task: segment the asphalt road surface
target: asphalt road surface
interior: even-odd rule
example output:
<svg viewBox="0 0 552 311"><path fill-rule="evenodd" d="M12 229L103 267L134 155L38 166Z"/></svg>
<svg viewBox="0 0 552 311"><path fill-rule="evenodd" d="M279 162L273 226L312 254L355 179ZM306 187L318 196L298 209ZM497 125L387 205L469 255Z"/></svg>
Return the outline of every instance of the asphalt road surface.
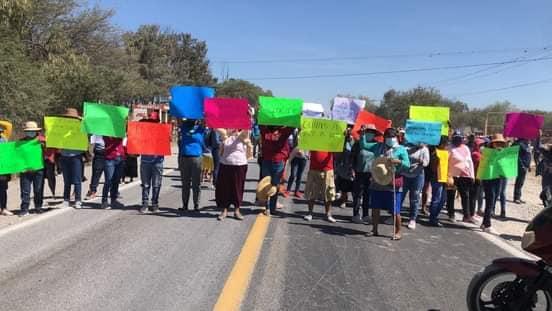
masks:
<svg viewBox="0 0 552 311"><path fill-rule="evenodd" d="M260 209L253 206L257 164L250 164L244 206L245 220L241 222L230 218L218 223L213 191L204 189L202 195L202 211L179 215L176 209L181 206L180 182L175 172L164 177L160 203L162 213L141 215L137 210L140 201L140 187L133 187L122 192L125 209L99 210L97 201L85 205L86 209L69 211L30 225L0 235L0 310L212 310ZM470 278L493 258L508 255L480 236L459 226L433 228L425 226L423 217L415 232L405 230L401 241L393 242L387 237L368 237L371 226L348 223L351 209L334 209L338 223L332 224L322 221L322 206L316 208L320 216L307 223L302 218L307 207L302 201L284 200L285 208L280 215L272 217L262 250L242 305L242 310L466 310L465 293ZM382 234L391 234L391 225L380 228Z"/></svg>

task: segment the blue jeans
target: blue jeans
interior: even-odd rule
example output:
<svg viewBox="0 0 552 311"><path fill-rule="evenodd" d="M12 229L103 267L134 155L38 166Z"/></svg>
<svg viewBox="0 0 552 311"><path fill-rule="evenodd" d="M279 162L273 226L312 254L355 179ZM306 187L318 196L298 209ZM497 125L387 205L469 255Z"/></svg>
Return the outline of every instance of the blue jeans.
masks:
<svg viewBox="0 0 552 311"><path fill-rule="evenodd" d="M118 157L110 160L106 159L104 165L104 185L102 193L102 203L107 203L109 194L112 202L117 200L119 189L119 185L124 163L122 157Z"/></svg>
<svg viewBox="0 0 552 311"><path fill-rule="evenodd" d="M404 177L403 196L403 202L407 192L409 193L409 197L410 209L409 219L415 221L417 218L419 208L420 210L422 189L424 184L425 177L423 171L420 175L413 177Z"/></svg>
<svg viewBox="0 0 552 311"><path fill-rule="evenodd" d="M159 195L162 182L163 162L155 163L147 163L141 162L140 170L140 174L142 186L142 205L148 204L149 198L150 189L152 189L152 195L151 202L153 206L157 206L159 202Z"/></svg>
<svg viewBox="0 0 552 311"><path fill-rule="evenodd" d="M497 199L498 198L501 186L501 179L493 179L491 180L483 180L482 182L485 194L485 208L483 222L484 227L491 227L491 215L494 211Z"/></svg>
<svg viewBox="0 0 552 311"><path fill-rule="evenodd" d="M362 203L362 213L363 217L369 216L370 192L369 188L371 181L371 173L365 172L357 172L353 181L353 216L358 216L360 212L361 201Z"/></svg>
<svg viewBox="0 0 552 311"><path fill-rule="evenodd" d="M300 188L303 173L307 163L307 159L305 158L295 158L291 160L290 175L288 180L287 191L291 191L294 182L295 180L295 192L298 192Z"/></svg>
<svg viewBox="0 0 552 311"><path fill-rule="evenodd" d="M284 162L282 161L277 162L273 162L269 160L263 160L262 163L261 170L262 178L269 176L271 177L271 184L278 189L283 171L284 167ZM275 211L277 205L278 193L268 199L267 206L266 206L271 212Z"/></svg>
<svg viewBox="0 0 552 311"><path fill-rule="evenodd" d="M430 216L429 220L431 224L438 224L438 217L446 201L447 197L446 192L446 188L444 183L435 182L431 182L432 192L432 196L430 208Z"/></svg>
<svg viewBox="0 0 552 311"><path fill-rule="evenodd" d="M83 163L81 154L77 156L70 156L72 157L61 156L60 160L60 164L61 164L64 183L63 200L68 201L70 200L71 190L71 185L74 185L75 197L76 202L81 202L82 170Z"/></svg>
<svg viewBox="0 0 552 311"><path fill-rule="evenodd" d="M34 196L33 198L35 210L42 208L43 202L44 173L44 170L39 170L37 171L28 172L20 174L21 207L22 211L29 211L30 199L31 187L33 188L33 192Z"/></svg>
<svg viewBox="0 0 552 311"><path fill-rule="evenodd" d="M502 213L505 213L506 211L506 196L507 178L500 178L499 180L498 199L500 202L501 209Z"/></svg>

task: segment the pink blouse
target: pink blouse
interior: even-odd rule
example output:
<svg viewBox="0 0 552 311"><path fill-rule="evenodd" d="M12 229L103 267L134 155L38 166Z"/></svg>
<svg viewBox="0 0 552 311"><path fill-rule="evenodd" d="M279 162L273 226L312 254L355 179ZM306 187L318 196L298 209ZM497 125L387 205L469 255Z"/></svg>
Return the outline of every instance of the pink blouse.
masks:
<svg viewBox="0 0 552 311"><path fill-rule="evenodd" d="M239 166L248 165L247 156L247 146L236 136L234 135L227 138L223 143L221 158L220 160L222 164L226 165Z"/></svg>
<svg viewBox="0 0 552 311"><path fill-rule="evenodd" d="M452 177L467 177L473 179L475 178L474 173L474 164L472 160L470 148L463 144L457 147L452 146L449 150L449 170L448 175Z"/></svg>

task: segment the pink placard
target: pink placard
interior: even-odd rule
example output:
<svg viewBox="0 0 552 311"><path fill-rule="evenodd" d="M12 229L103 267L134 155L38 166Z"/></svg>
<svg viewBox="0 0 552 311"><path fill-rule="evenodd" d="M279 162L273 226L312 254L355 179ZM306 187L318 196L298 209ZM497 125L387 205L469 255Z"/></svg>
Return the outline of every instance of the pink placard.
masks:
<svg viewBox="0 0 552 311"><path fill-rule="evenodd" d="M539 130L543 127L544 121L544 116L540 115L536 115L527 113L517 112L506 113L504 128L504 134L506 137L510 137L530 139L534 139L538 138L539 134Z"/></svg>
<svg viewBox="0 0 552 311"><path fill-rule="evenodd" d="M251 118L249 114L247 99L223 98L207 98L204 102L204 109L206 125L211 128L243 129L251 129Z"/></svg>

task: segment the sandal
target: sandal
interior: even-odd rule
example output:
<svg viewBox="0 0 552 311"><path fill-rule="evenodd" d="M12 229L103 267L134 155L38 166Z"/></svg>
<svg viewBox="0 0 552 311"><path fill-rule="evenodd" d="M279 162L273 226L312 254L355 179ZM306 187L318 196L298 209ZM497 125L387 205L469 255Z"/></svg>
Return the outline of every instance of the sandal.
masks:
<svg viewBox="0 0 552 311"><path fill-rule="evenodd" d="M234 215L235 219L239 220L243 220L244 219L243 215L240 214L242 213L235 213Z"/></svg>
<svg viewBox="0 0 552 311"><path fill-rule="evenodd" d="M402 235L400 234L395 234L392 238L393 241L397 241L402 239Z"/></svg>
<svg viewBox="0 0 552 311"><path fill-rule="evenodd" d="M224 211L216 218L220 221L221 221L225 219L227 215L227 213L228 212Z"/></svg>

